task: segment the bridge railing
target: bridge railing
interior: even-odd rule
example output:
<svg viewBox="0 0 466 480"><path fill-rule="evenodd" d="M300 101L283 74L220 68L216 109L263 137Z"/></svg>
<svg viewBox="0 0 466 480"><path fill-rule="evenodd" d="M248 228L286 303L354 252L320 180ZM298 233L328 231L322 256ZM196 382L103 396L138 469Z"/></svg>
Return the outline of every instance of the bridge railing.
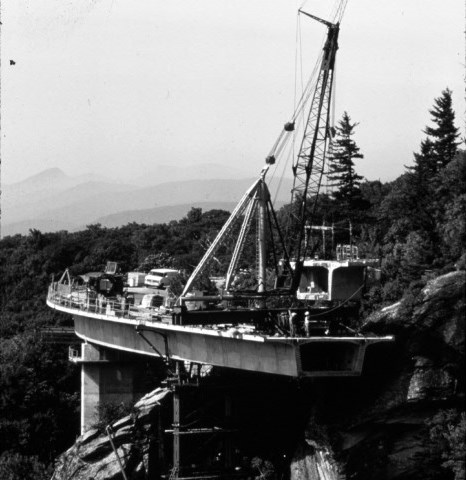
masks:
<svg viewBox="0 0 466 480"><path fill-rule="evenodd" d="M162 314L168 313L157 307L148 307L136 306L128 303L124 297L118 298L108 298L98 294L82 286L65 285L55 282L49 286L47 298L49 302L55 305L86 312L106 315L113 317L122 317L141 320L162 321Z"/></svg>
<svg viewBox="0 0 466 480"><path fill-rule="evenodd" d="M86 312L113 317L130 319L142 322L158 322L171 323L182 326L207 326L221 324L253 323L259 331L271 335L277 334L285 336L298 337L321 335L334 335L322 312L313 312L316 318L308 318L304 316L283 308L268 311L250 308L223 310L222 315L218 315L218 311L188 310L180 313L175 309L173 316L169 310L163 308L138 306L127 303L125 297L115 298L110 298L99 295L83 286L65 285L66 289L58 281L49 285L48 300L52 304L81 312ZM194 302L205 298L188 297L186 301ZM346 336L349 331L345 331Z"/></svg>

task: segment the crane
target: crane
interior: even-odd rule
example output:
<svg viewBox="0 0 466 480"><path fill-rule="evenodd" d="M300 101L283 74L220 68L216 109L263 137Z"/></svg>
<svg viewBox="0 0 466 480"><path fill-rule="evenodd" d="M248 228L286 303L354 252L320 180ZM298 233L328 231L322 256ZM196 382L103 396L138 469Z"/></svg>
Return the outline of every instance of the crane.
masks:
<svg viewBox="0 0 466 480"><path fill-rule="evenodd" d="M309 237L306 238L305 231L309 227L314 215L325 166L329 140L332 134L330 120L331 105L336 53L338 48L339 22L332 23L300 10L301 13L327 26L328 30L317 80L312 99L299 152L292 167L294 182L292 192L292 205L296 205L297 210L294 214L294 222L289 235L289 247L288 254L294 257L295 261L294 271L292 275L291 289L295 290L300 278L303 259L306 255L309 245Z"/></svg>
<svg viewBox="0 0 466 480"><path fill-rule="evenodd" d="M282 133L268 157L259 177L244 195L219 233L208 249L188 280L180 298L184 298L193 287L195 281L210 263L219 247L233 235L234 226L242 222L237 238L236 244L226 276L225 290L229 291L247 235L255 214L257 219L257 243L256 268L258 280L257 294L266 294L265 284L266 276L266 249L267 225L275 227L282 247L282 261L284 273L280 275L276 266L277 278L285 280L282 284L278 281L276 286L286 285L289 293L296 291L296 287L300 280L302 263L308 248L309 238L304 234L316 207L316 203L323 176L329 140L331 135L330 116L336 52L338 48L339 22L332 23L301 10L299 12L325 25L328 29L314 90L311 95L310 106L298 155L292 166L294 180L292 191L292 204L297 206L296 212L292 215L292 226L286 235L282 233L275 214L265 179L270 166L275 163L275 155L281 148L280 142L284 135L293 131L299 107L295 112L291 122L286 123ZM291 267L291 256L293 256L294 268ZM289 244L285 244L285 235Z"/></svg>

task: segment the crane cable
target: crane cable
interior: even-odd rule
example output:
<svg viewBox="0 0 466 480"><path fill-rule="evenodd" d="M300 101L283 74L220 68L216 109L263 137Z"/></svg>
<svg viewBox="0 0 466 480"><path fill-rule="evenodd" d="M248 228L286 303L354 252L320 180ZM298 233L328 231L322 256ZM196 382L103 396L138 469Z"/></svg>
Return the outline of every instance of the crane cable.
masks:
<svg viewBox="0 0 466 480"><path fill-rule="evenodd" d="M298 49L300 52L301 85L303 76L302 71L302 56L301 35L301 31L299 10L298 9L297 20L295 46L295 109L290 122L295 122L297 118L305 107L313 91L314 81L316 81L316 73L321 63L323 54L322 49L325 43L325 39L322 43L321 51L313 70L310 79L305 88L302 87L302 94L298 102L296 104L297 77ZM334 6L334 10L336 10L332 16L333 18L333 23L340 23L344 14L348 0L337 0L337 6ZM270 154L274 154L279 155L283 147L280 147L281 141L287 132L282 130L279 135L270 152ZM300 9L303 7L306 2L304 2Z"/></svg>
<svg viewBox="0 0 466 480"><path fill-rule="evenodd" d="M305 0L299 9L297 16L295 42L295 67L294 98L295 108L290 123L298 124L294 131L294 135L288 135L288 131L283 128L269 153L269 157L273 156L276 160L276 166L270 177L274 178L278 170L278 165L283 157L287 158L279 178L278 184L272 204L275 204L284 178L286 169L289 164L291 158L296 157L296 132L302 128L302 123L304 120L303 114L315 87L317 80L317 72L322 60L324 41L322 43L321 51L308 82L303 88L302 55L302 42L300 18L299 11L307 4ZM339 23L345 12L348 0L337 0L334 5L331 17L334 23ZM298 68L298 57L299 59L299 64L302 94L297 102ZM331 124L334 125L335 113L335 103L332 102ZM282 155L289 145L291 139L292 146L287 155ZM335 83L332 95L333 98L335 92ZM330 148L332 143L330 138Z"/></svg>
<svg viewBox="0 0 466 480"><path fill-rule="evenodd" d="M365 284L362 284L348 297L340 304L333 308L324 312L312 315L310 315L310 318L314 318L319 317L323 315L327 315L329 313L337 310L341 308L347 303L358 293L363 289L364 285Z"/></svg>

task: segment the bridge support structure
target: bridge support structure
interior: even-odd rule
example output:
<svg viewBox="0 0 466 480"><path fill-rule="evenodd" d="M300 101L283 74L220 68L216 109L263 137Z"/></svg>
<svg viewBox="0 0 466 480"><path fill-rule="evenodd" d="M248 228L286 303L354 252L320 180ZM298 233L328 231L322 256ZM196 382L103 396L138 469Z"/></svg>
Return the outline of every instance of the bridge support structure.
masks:
<svg viewBox="0 0 466 480"><path fill-rule="evenodd" d="M201 419L196 417L200 410L209 409L205 402L210 403L210 400L202 399L202 392L206 394L211 393L208 386L204 385L199 375L201 368L200 364L190 365L190 373L186 371L184 362L175 362L176 371L166 382L173 394L173 419L171 427L164 432L172 436L172 458L171 467L168 474L161 477L170 480L196 480L207 479L211 480L220 479L240 478L232 469L233 446L231 434L237 431L231 426L232 404L231 398L227 390L219 394L217 385L216 398L213 403L220 399L223 404L223 413L219 419L222 425L203 425ZM205 447L217 440L222 450L220 457L213 459L213 464L200 466L192 464L193 460L192 453L194 449ZM197 368L197 374L191 370L193 367ZM191 457L188 462L187 456Z"/></svg>
<svg viewBox="0 0 466 480"><path fill-rule="evenodd" d="M123 404L132 404L144 395L145 390L140 381L141 362L134 362L134 356L129 362L121 352L109 349L88 343L81 343L81 353L70 348L70 361L81 365L81 435L101 420L101 408L106 405L116 406Z"/></svg>

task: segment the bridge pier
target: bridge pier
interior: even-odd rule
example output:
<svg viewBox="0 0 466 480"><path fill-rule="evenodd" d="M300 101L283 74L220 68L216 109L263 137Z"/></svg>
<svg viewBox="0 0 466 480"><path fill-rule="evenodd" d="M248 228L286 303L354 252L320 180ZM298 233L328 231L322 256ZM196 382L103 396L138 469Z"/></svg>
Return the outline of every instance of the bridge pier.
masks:
<svg viewBox="0 0 466 480"><path fill-rule="evenodd" d="M82 343L80 353L70 350L70 360L81 365L81 435L89 429L96 423L101 420L100 416L99 407L106 404L116 405L134 403L145 394L145 390L140 381L141 362L134 358L128 359L124 353L88 343Z"/></svg>

